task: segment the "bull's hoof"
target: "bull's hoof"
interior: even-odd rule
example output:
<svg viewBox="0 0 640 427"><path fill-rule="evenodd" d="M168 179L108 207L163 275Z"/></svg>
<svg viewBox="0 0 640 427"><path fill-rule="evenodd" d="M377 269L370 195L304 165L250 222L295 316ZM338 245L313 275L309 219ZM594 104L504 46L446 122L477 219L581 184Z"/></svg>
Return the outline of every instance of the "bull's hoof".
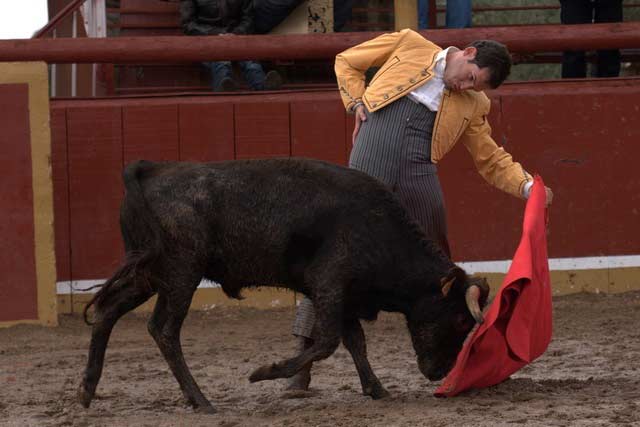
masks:
<svg viewBox="0 0 640 427"><path fill-rule="evenodd" d="M308 368L304 368L297 373L290 379L286 388L287 391L306 391L309 389L309 385L311 380L310 372Z"/></svg>
<svg viewBox="0 0 640 427"><path fill-rule="evenodd" d="M206 405L202 405L194 408L194 412L201 414L216 414L217 410L210 404Z"/></svg>
<svg viewBox="0 0 640 427"><path fill-rule="evenodd" d="M79 401L82 405L85 408L89 408L92 400L94 396L94 393L87 390L86 389L84 383L81 383L78 389L77 396Z"/></svg>
<svg viewBox="0 0 640 427"><path fill-rule="evenodd" d="M252 383L260 381L273 379L278 378L275 374L274 370L277 365L273 364L271 365L265 365L260 367L253 371L253 372L249 377L249 381Z"/></svg>
<svg viewBox="0 0 640 427"><path fill-rule="evenodd" d="M385 398L390 396L390 393L379 383L375 383L370 386L363 389L363 394L366 396L370 396L372 399L377 400Z"/></svg>

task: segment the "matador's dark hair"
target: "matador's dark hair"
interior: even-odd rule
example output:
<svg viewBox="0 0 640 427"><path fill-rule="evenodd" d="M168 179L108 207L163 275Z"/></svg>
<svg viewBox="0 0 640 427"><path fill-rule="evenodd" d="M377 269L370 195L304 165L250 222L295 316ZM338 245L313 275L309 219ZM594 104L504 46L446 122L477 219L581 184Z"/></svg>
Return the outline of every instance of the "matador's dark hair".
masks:
<svg viewBox="0 0 640 427"><path fill-rule="evenodd" d="M476 64L480 69L488 67L490 71L489 85L494 89L500 86L506 79L510 72L512 63L511 56L506 46L501 43L491 40L477 40L467 46L476 48L477 52L474 60L468 61Z"/></svg>

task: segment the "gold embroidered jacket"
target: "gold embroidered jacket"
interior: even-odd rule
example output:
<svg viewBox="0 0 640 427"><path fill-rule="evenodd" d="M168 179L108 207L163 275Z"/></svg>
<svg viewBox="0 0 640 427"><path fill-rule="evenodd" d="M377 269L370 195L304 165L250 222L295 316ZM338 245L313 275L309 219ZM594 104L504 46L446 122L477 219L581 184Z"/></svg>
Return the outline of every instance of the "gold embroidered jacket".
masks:
<svg viewBox="0 0 640 427"><path fill-rule="evenodd" d="M442 49L412 30L406 29L399 32L386 34L348 49L336 56L335 71L341 96L345 106L350 112L357 102L363 102L368 111L374 112L403 97L429 80L434 75L435 57ZM484 93L471 90L456 92L445 89L434 125L431 148L431 161L437 164L460 139L470 153L481 176L492 185L521 199L524 183L533 178L512 157L491 138L491 129L487 119L491 103ZM379 68L369 85L365 88L365 71L374 66Z"/></svg>

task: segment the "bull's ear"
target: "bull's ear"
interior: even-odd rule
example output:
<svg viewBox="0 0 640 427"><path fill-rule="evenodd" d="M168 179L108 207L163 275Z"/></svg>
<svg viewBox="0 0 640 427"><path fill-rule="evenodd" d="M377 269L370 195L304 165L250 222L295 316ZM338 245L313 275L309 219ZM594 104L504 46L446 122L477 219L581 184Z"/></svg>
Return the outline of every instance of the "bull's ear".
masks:
<svg viewBox="0 0 640 427"><path fill-rule="evenodd" d="M460 282L458 286L464 283L466 274L461 268L457 267L453 267L448 273L445 277L441 278L441 291L443 296L446 297L448 296L456 281Z"/></svg>

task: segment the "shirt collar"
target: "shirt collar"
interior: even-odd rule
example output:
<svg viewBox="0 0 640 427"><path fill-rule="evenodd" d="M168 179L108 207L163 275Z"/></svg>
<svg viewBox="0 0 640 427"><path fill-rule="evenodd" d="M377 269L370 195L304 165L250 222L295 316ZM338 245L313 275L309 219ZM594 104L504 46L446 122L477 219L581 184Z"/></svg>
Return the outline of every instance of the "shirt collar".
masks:
<svg viewBox="0 0 640 427"><path fill-rule="evenodd" d="M441 78L443 77L446 64L447 55L449 51L452 47L451 46L447 48L440 51L436 56L435 60L436 64L434 68L435 74L436 76Z"/></svg>

